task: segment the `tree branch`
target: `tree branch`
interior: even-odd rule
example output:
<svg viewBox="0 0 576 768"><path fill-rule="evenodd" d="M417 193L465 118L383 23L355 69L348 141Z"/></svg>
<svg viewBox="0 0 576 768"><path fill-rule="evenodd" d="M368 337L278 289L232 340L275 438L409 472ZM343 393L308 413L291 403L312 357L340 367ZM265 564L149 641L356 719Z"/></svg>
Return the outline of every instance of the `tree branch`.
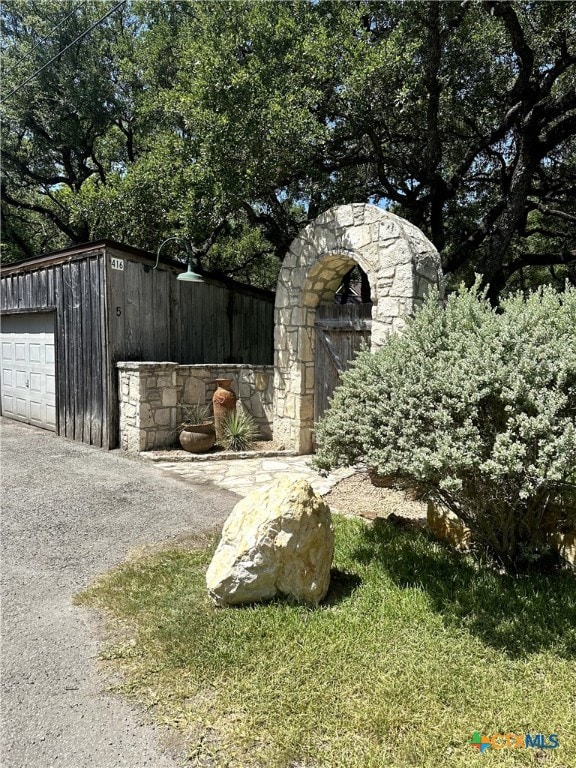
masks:
<svg viewBox="0 0 576 768"><path fill-rule="evenodd" d="M537 203L536 205L537 209L546 214L558 218L571 222L576 223L576 216L557 209L552 209L542 203Z"/></svg>
<svg viewBox="0 0 576 768"><path fill-rule="evenodd" d="M554 84L561 75L572 65L576 63L576 54L569 54L565 46L560 56L553 65L546 73L542 80L541 89L541 94L549 94Z"/></svg>
<svg viewBox="0 0 576 768"><path fill-rule="evenodd" d="M5 185L2 185L1 198L8 204L16 208L36 212L52 221L58 229L68 236L72 242L76 243L81 241L77 233L73 230L50 209L40 205L19 201L12 197L6 190Z"/></svg>
<svg viewBox="0 0 576 768"><path fill-rule="evenodd" d="M521 234L526 237L529 237L535 235L540 235L545 237L552 238L562 236L563 233L557 231L549 230L543 227L533 227L529 228L524 228Z"/></svg>
<svg viewBox="0 0 576 768"><path fill-rule="evenodd" d="M576 261L576 250L572 250L556 254L532 253L528 252L522 253L510 264L509 270L510 274L525 266L546 266L565 265Z"/></svg>
<svg viewBox="0 0 576 768"><path fill-rule="evenodd" d="M484 4L491 14L501 19L508 33L514 50L518 57L519 63L519 73L516 81L510 92L511 101L521 98L530 87L530 80L534 67L534 52L527 42L524 32L512 3L507 0L505 2L490 0Z"/></svg>
<svg viewBox="0 0 576 768"><path fill-rule="evenodd" d="M3 152L5 162L7 161L15 167L23 177L28 177L42 184L53 186L60 184L69 184L69 180L67 177L59 175L51 176L43 176L29 168L23 161L8 150L4 149Z"/></svg>
<svg viewBox="0 0 576 768"><path fill-rule="evenodd" d="M452 272L462 266L469 256L471 251L479 246L489 234L493 225L506 207L506 200L501 200L486 214L474 232L461 243L452 253L447 256L443 265L444 272Z"/></svg>
<svg viewBox="0 0 576 768"><path fill-rule="evenodd" d="M192 255L198 265L201 266L201 259L205 256L216 241L221 232L224 230L228 223L226 218L222 218L214 228L210 234L203 242L200 246L196 246L192 243L185 241L186 248Z"/></svg>
<svg viewBox="0 0 576 768"><path fill-rule="evenodd" d="M576 116L573 114L568 114L552 126L544 136L540 138L540 145L542 150L542 154L545 154L559 145L569 138L575 135L576 131L575 127L576 121ZM576 91L573 98L576 103Z"/></svg>

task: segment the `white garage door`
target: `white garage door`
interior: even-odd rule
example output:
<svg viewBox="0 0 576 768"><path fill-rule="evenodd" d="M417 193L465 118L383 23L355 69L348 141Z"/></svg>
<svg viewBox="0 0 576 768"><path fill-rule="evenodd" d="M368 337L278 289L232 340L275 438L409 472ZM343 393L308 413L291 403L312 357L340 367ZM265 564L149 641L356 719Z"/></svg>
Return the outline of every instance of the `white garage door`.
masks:
<svg viewBox="0 0 576 768"><path fill-rule="evenodd" d="M0 337L1 341L1 407L2 415L50 430L56 431L56 382L54 332L54 314L45 313L6 315L2 317Z"/></svg>

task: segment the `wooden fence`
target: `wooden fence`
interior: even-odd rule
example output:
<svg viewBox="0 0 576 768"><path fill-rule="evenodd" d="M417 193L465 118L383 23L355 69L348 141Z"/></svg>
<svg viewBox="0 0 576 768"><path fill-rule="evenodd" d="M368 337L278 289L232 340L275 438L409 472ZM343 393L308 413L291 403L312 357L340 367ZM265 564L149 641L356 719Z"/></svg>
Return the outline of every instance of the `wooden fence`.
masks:
<svg viewBox="0 0 576 768"><path fill-rule="evenodd" d="M147 254L107 241L103 241L3 268L0 289L0 312L29 314L50 310L55 313L55 327L58 433L72 439L110 448L118 446L118 396L116 363L120 361L166 361L183 364L218 363L271 364L273 359L273 293L231 283L192 284L177 280L178 269L164 263L155 271Z"/></svg>

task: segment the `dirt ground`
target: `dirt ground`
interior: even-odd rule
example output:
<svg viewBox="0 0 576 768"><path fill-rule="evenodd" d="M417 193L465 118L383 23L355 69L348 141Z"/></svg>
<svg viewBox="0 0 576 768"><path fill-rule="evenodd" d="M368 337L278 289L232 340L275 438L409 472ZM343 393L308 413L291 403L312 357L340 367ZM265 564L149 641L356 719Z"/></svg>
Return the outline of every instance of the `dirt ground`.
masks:
<svg viewBox="0 0 576 768"><path fill-rule="evenodd" d="M405 518L418 519L425 519L427 507L425 502L412 500L407 492L373 485L366 471L359 471L338 483L329 493L324 496L331 509L342 513L359 515L370 518L379 517L387 517L392 514Z"/></svg>

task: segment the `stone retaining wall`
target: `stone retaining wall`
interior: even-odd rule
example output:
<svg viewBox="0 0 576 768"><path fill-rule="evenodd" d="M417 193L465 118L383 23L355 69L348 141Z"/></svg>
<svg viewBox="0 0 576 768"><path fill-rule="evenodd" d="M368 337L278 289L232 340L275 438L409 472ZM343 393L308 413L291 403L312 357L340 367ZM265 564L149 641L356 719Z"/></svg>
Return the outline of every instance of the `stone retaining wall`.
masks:
<svg viewBox="0 0 576 768"><path fill-rule="evenodd" d="M239 403L253 416L259 427L262 438L267 439L272 438L273 402L273 366L237 365L181 365L169 362L121 362L117 364L119 375L120 427L120 446L123 451L136 452L165 448L177 444L177 425L181 422L180 404L210 404L216 385L215 378L230 378Z"/></svg>

